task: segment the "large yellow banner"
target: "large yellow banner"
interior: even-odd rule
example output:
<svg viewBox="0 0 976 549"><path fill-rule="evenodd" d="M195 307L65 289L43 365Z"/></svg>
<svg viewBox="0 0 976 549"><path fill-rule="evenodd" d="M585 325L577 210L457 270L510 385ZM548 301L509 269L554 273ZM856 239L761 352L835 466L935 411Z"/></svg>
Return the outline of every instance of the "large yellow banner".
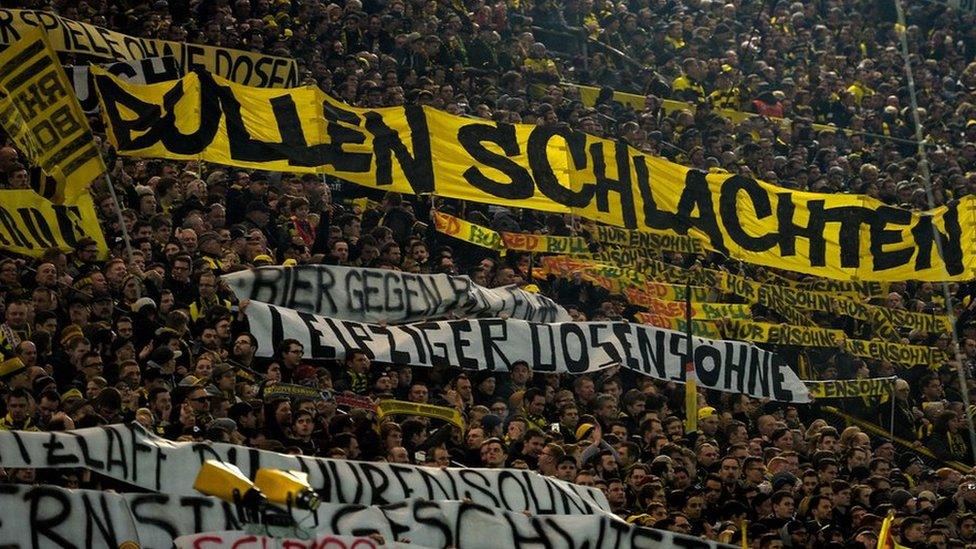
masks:
<svg viewBox="0 0 976 549"><path fill-rule="evenodd" d="M58 248L66 252L74 250L79 240L87 236L94 239L99 249L99 257L107 256L107 247L96 215L92 198L89 193L81 194L73 204L57 205L43 198L33 191L0 190L0 249L32 257L40 257L48 248Z"/></svg>
<svg viewBox="0 0 976 549"><path fill-rule="evenodd" d="M809 193L778 187L748 178L693 170L641 152L628 146L561 127L502 124L459 117L418 105L393 108L365 109L348 107L310 86L282 91L246 87L203 72L188 75L180 81L151 85L130 84L93 68L104 117L114 146L124 155L203 160L220 164L280 171L325 173L362 185L401 193L424 194L576 215L626 229L668 231L702 240L707 248L743 261L841 280L967 280L976 278L976 196L927 212L903 210L862 195Z"/></svg>
<svg viewBox="0 0 976 549"><path fill-rule="evenodd" d="M64 71L43 30L37 28L0 54L0 124L17 145L20 150L32 163L41 167L57 184L43 190L46 197L58 203L74 203L79 197L88 193L88 185L106 170L95 144L90 127Z"/></svg>
<svg viewBox="0 0 976 549"><path fill-rule="evenodd" d="M0 44L14 44L34 29L45 28L56 51L118 61L170 56L175 57L183 74L198 67L242 84L260 87L291 87L298 84L298 68L294 59L214 46L180 43L172 41L131 36L93 25L61 17L53 13L33 10L0 9Z"/></svg>

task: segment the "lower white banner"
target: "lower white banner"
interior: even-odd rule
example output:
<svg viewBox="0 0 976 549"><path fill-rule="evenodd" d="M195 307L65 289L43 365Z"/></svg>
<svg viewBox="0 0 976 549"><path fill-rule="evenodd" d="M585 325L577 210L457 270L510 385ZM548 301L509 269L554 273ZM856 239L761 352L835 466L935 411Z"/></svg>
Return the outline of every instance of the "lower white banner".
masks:
<svg viewBox="0 0 976 549"><path fill-rule="evenodd" d="M0 431L0 467L29 468L85 468L114 479L149 490L177 495L199 495L192 485L204 460L214 460L235 464L252 480L260 467L307 472L310 485L324 501L364 505L386 504L414 497L432 500L470 500L476 503L517 512L572 515L599 513L610 510L602 491L546 477L531 471L508 469L436 468L381 462L370 462L289 455L222 443L172 442L152 435L136 423L59 432Z"/></svg>
<svg viewBox="0 0 976 549"><path fill-rule="evenodd" d="M293 537L306 539L302 544L281 546L337 548L343 545L321 545L310 543L340 536L343 541L379 535L386 542L402 542L429 548L495 549L504 548L590 549L651 548L665 547L694 548L719 547L715 542L629 524L609 514L579 516L549 515L531 516L466 501L431 501L413 498L382 506L370 506L324 503L314 512L293 510L293 516L300 527ZM3 512L0 528L0 542L23 548L110 548L128 547L169 548L179 537L208 532L224 532L218 540L211 534L189 538L200 542L186 547L205 549L243 546L222 544L224 534L237 541L249 539L243 547L269 547L259 543L262 537L227 532L241 532L248 528L240 519L233 505L213 497L160 494L122 494L104 491L70 490L52 486L0 485L0 508ZM360 542L346 547L365 549L375 546Z"/></svg>
<svg viewBox="0 0 976 549"><path fill-rule="evenodd" d="M336 319L253 301L246 309L251 331L258 340L258 356L270 357L285 339L295 339L304 346L306 357L313 360L342 360L351 350L361 350L376 362L428 367L440 366L474 370L508 371L514 362L524 360L534 372L582 374L620 365L624 368L658 379L684 382L689 340L684 333L646 325L626 322L586 322L538 323L512 319L473 319L427 322L391 326ZM750 343L694 337L694 361L698 384L707 388L779 401L804 403L810 401L807 388L794 371L774 354Z"/></svg>

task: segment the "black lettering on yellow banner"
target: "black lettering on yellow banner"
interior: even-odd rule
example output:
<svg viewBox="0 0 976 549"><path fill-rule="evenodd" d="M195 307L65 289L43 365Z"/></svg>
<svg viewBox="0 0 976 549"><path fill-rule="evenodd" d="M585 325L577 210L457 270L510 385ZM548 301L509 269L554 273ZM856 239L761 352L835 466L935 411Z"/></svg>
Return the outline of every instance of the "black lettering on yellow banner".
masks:
<svg viewBox="0 0 976 549"><path fill-rule="evenodd" d="M945 359L945 354L937 348L903 344L884 341L846 340L846 351L855 356L877 360L882 360L906 367L912 367L923 365L933 368L939 367Z"/></svg>
<svg viewBox="0 0 976 549"><path fill-rule="evenodd" d="M725 273L725 278L724 290L728 292L739 296L753 303L757 303L775 311L789 321L790 324L812 326L813 322L805 313L796 307L797 298L790 296L790 291L785 288L759 284L741 276Z"/></svg>
<svg viewBox="0 0 976 549"><path fill-rule="evenodd" d="M634 316L641 323L685 333L687 332L687 321L683 318L678 318L668 317L652 313L640 312ZM722 339L722 335L716 326L714 322L705 320L692 320L692 327L693 335L713 339Z"/></svg>
<svg viewBox="0 0 976 549"><path fill-rule="evenodd" d="M435 212L435 228L439 232L484 248L495 250L500 250L504 249L500 234L492 230L456 217L439 212Z"/></svg>
<svg viewBox="0 0 976 549"><path fill-rule="evenodd" d="M88 185L105 170L86 118L56 55L42 29L36 27L0 54L0 125L10 135L27 158L39 167L57 183L38 190L44 193L44 197L57 203L74 204L80 195L87 194Z"/></svg>
<svg viewBox="0 0 976 549"><path fill-rule="evenodd" d="M700 254L707 251L703 241L687 235L678 235L661 232L639 231L599 225L592 225L588 230L593 240L597 242L625 247L649 250L661 250L677 252L688 254Z"/></svg>
<svg viewBox="0 0 976 549"><path fill-rule="evenodd" d="M316 89L296 88L279 94L239 85L201 72L167 86L125 86L104 73L95 79L111 138L123 155L201 159L210 162L271 170L329 174L359 184L401 193L428 194L492 204L517 204L528 209L574 214L621 228L688 236L707 242L707 248L739 260L840 280L968 280L976 277L976 197L969 196L927 213L893 208L867 196L797 192L736 175L706 174L640 152L621 142L608 141L566 128L501 124L457 117L431 108L414 106L373 109L354 108L338 102ZM134 106L127 110L145 114L132 121L117 105ZM178 128L203 128L189 136L181 136ZM934 231L943 245L935 246ZM211 101L201 107L200 98Z"/></svg>
<svg viewBox="0 0 976 549"><path fill-rule="evenodd" d="M880 396L889 394L893 391L896 378L874 378L843 380L819 381L804 381L810 392L811 397L823 399L874 396Z"/></svg>
<svg viewBox="0 0 976 549"><path fill-rule="evenodd" d="M770 271L765 274L769 282L777 285L784 286L806 291L827 292L843 294L853 297L886 297L890 291L890 284L886 282L874 281L850 281L819 279L807 279L800 281L790 279Z"/></svg>
<svg viewBox="0 0 976 549"><path fill-rule="evenodd" d="M91 194L84 193L71 205L59 205L46 200L33 191L0 190L0 248L26 256L39 257L49 248L58 248L65 252L72 252L81 238L89 236L95 240L101 257L107 256L107 249L102 231L95 212Z"/></svg>
<svg viewBox="0 0 976 549"><path fill-rule="evenodd" d="M414 415L442 420L454 425L463 430L465 427L465 422L459 411L454 408L396 400L381 400L376 407L377 417L381 419L389 415Z"/></svg>
<svg viewBox="0 0 976 549"><path fill-rule="evenodd" d="M174 57L184 73L200 68L244 85L259 87L293 87L299 85L297 63L293 59L215 46L181 43L157 39L134 37L93 25L64 18L49 12L30 10L0 9L0 44L15 44L32 31L41 28L46 30L55 51L120 61L136 60L166 56Z"/></svg>
<svg viewBox="0 0 976 549"><path fill-rule="evenodd" d="M844 338L844 332L839 330L805 326L798 326L737 320L731 320L722 324L723 333L730 339L784 345L811 347L833 347Z"/></svg>

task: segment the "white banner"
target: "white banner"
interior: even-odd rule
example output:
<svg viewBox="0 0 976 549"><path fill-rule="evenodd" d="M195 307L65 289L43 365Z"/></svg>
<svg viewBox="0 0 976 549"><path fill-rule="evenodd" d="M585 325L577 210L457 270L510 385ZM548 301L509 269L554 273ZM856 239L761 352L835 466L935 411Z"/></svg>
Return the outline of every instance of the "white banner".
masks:
<svg viewBox="0 0 976 549"><path fill-rule="evenodd" d="M171 56L155 57L138 60L122 61L100 66L112 74L133 83L142 84L150 84L179 79L182 75L176 58ZM64 67L84 112L90 114L99 112L99 104L97 95L93 93L94 87L93 79L88 65Z"/></svg>
<svg viewBox="0 0 976 549"><path fill-rule="evenodd" d="M251 479L260 467L308 472L310 484L323 501L365 505L379 505L415 497L431 500L469 500L480 504L517 512L528 511L534 514L580 515L607 511L610 507L601 491L546 477L530 471L463 468L435 468L379 462L368 462L289 455L221 443L191 443L172 442L152 435L136 423L49 433L0 430L0 467L33 468L85 468L144 489L176 495L200 495L192 486L202 462L210 459L235 464Z"/></svg>
<svg viewBox="0 0 976 549"><path fill-rule="evenodd" d="M477 285L468 276L452 276L444 274L413 274L390 270L326 265L309 265L292 267L265 267L232 273L222 277L239 298L267 303L304 312L361 322L405 323L449 317L503 316L538 322L565 322L571 320L566 310L547 297L522 290L515 286L488 288Z"/></svg>
<svg viewBox="0 0 976 549"><path fill-rule="evenodd" d="M292 537L281 537L256 534L243 531L224 531L220 532L210 532L181 536L174 540L173 546L179 549L334 549L424 549L436 549L411 543L393 542L383 539L381 543L371 537L348 536L329 534L319 534L307 539Z"/></svg>
<svg viewBox="0 0 976 549"><path fill-rule="evenodd" d="M427 501L413 498L382 506L369 506L323 503L315 513L295 510L293 516L309 537L344 536L364 537L377 533L387 542L406 540L421 547L476 549L522 548L583 549L656 548L660 547L699 548L719 547L715 542L632 525L608 514L578 516L526 515L476 503L457 501ZM211 497L158 494L121 494L103 491L67 490L52 486L0 485L0 506L4 514L0 523L0 542L21 547L98 548L139 546L149 548L171 547L178 537L198 533L242 530L247 526L242 524L233 505ZM210 549L223 545L201 544L194 547ZM243 547L264 547L255 543Z"/></svg>
<svg viewBox="0 0 976 549"><path fill-rule="evenodd" d="M428 367L443 366L472 370L508 371L513 362L524 359L535 372L580 374L597 371L616 365L661 380L684 382L688 340L684 333L651 326L626 322L536 323L510 319L483 319L428 322L395 326L368 324L330 318L254 301L246 310L252 332L258 340L258 355L268 358L284 339L293 338L303 344L307 358L342 360L350 350L362 350L376 362ZM698 384L716 390L787 402L810 402L808 390L793 371L774 354L749 343L694 337L694 355Z"/></svg>

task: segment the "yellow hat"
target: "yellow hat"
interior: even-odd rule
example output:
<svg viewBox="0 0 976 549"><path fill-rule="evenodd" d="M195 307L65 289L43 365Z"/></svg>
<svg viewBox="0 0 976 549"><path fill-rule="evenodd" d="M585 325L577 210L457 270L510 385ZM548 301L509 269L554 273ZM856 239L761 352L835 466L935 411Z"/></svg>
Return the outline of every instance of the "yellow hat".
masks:
<svg viewBox="0 0 976 549"><path fill-rule="evenodd" d="M80 327L74 324L70 324L61 331L60 342L62 346L66 346L73 340L78 337L83 337L83 333Z"/></svg>
<svg viewBox="0 0 976 549"><path fill-rule="evenodd" d="M712 407L704 407L698 410L698 419L701 420L717 415L716 409Z"/></svg>
<svg viewBox="0 0 976 549"><path fill-rule="evenodd" d="M26 370L26 366L19 356L15 356L8 358L3 358L2 362L0 362L0 379L8 379Z"/></svg>
<svg viewBox="0 0 976 549"><path fill-rule="evenodd" d="M75 399L83 399L84 397L80 390L76 388L73 388L61 394L61 398L62 402L63 402Z"/></svg>
<svg viewBox="0 0 976 549"><path fill-rule="evenodd" d="M256 256L255 256L253 260L254 264L255 263L262 261L266 262L270 264L274 263L274 262L273 258L269 255L265 254L260 254Z"/></svg>
<svg viewBox="0 0 976 549"><path fill-rule="evenodd" d="M540 291L539 287L535 284L529 284L524 286L523 285L522 289L527 292L534 293L539 293Z"/></svg>
<svg viewBox="0 0 976 549"><path fill-rule="evenodd" d="M576 438L578 441L583 439L591 433L594 428L594 424L588 423L583 423L577 427L575 434Z"/></svg>
<svg viewBox="0 0 976 549"><path fill-rule="evenodd" d="M284 266L296 266L298 261L293 258L288 258L281 264Z"/></svg>

